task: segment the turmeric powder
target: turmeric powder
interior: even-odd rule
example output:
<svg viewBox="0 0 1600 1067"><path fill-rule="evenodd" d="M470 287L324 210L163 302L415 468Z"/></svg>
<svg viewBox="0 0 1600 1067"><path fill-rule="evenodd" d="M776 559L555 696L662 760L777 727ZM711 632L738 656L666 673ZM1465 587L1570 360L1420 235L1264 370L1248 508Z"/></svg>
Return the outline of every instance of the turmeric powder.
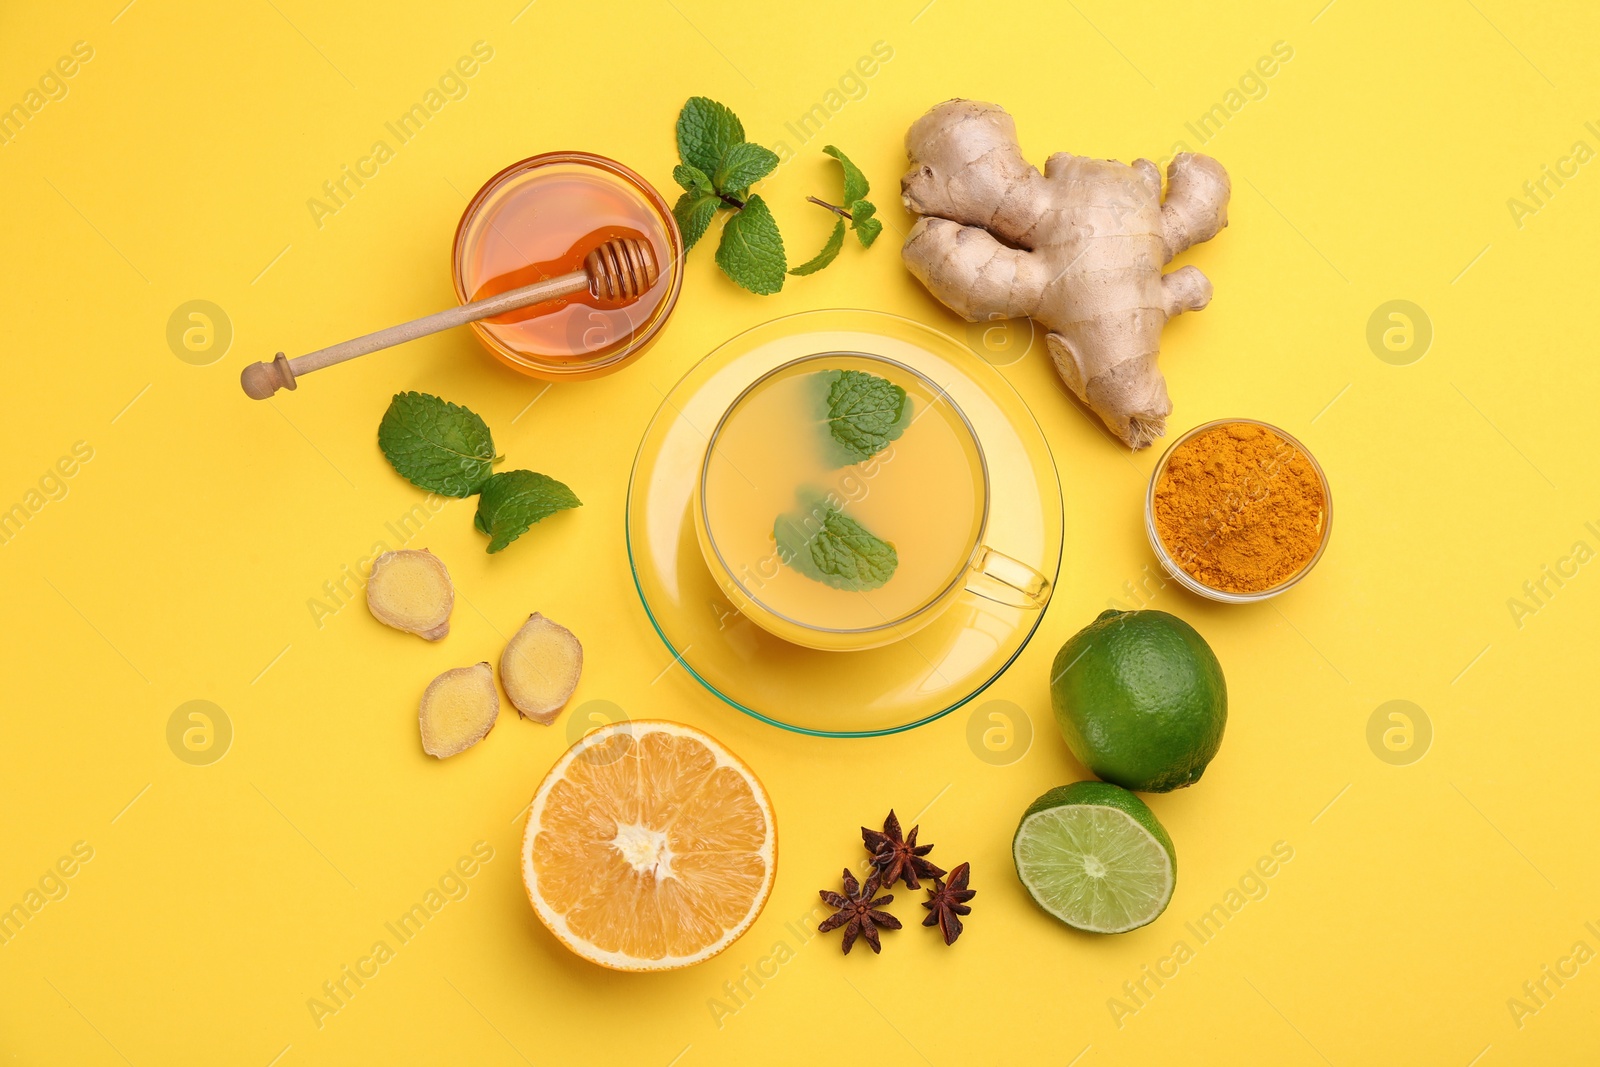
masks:
<svg viewBox="0 0 1600 1067"><path fill-rule="evenodd" d="M1263 424L1236 421L1206 430L1175 446L1156 484L1152 510L1156 532L1167 551L1183 570L1206 587L1229 593L1256 593L1273 589L1302 572L1321 548L1327 519L1327 500L1323 481L1306 453Z"/></svg>

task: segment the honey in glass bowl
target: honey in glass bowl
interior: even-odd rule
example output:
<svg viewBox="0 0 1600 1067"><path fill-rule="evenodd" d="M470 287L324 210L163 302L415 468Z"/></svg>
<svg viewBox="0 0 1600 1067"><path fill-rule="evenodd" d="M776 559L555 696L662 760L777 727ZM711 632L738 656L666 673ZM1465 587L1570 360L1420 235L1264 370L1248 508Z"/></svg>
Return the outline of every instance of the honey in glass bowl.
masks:
<svg viewBox="0 0 1600 1067"><path fill-rule="evenodd" d="M587 291L471 324L481 343L502 362L529 376L555 381L581 380L609 373L638 358L657 337L674 307L681 285L681 237L668 205L646 181L629 169L604 157L574 151L542 154L510 166L489 180L467 206L455 235L452 271L457 298L466 303L579 269L587 255L605 241L625 237L648 242L659 266L658 282L632 303L609 301Z"/></svg>

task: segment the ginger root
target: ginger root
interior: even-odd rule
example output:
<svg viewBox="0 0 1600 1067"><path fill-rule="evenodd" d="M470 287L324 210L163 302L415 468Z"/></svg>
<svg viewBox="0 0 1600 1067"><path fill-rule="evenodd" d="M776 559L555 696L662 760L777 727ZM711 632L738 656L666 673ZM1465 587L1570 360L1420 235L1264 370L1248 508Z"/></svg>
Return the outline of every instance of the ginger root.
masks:
<svg viewBox="0 0 1600 1067"><path fill-rule="evenodd" d="M499 709L499 697L489 663L483 662L472 666L448 670L436 678L425 690L419 708L419 724L423 750L430 755L442 759L458 754L483 739L495 724Z"/></svg>
<svg viewBox="0 0 1600 1067"><path fill-rule="evenodd" d="M402 550L382 553L374 563L366 587L367 604L372 615L386 625L436 641L447 635L454 597L453 586L443 562L427 550Z"/></svg>
<svg viewBox="0 0 1600 1067"><path fill-rule="evenodd" d="M582 668L582 647L573 632L534 612L508 643L500 660L501 680L508 696L521 715L548 726L565 706L577 686Z"/></svg>
<svg viewBox="0 0 1600 1067"><path fill-rule="evenodd" d="M1129 447L1140 450L1162 434L1172 407L1157 360L1161 330L1172 316L1207 306L1212 284L1192 265L1163 275L1162 267L1191 245L1211 239L1226 225L1230 183L1224 167L1208 156L1181 152L1168 164L1165 200L1159 169L1145 158L1126 164L1060 153L1048 157L1042 175L1022 157L1012 116L994 104L958 99L936 105L909 128L905 143L912 166L901 182L905 208L919 216L901 251L906 267L942 302L970 321L1027 316L1047 327L1047 348L1064 383Z"/></svg>

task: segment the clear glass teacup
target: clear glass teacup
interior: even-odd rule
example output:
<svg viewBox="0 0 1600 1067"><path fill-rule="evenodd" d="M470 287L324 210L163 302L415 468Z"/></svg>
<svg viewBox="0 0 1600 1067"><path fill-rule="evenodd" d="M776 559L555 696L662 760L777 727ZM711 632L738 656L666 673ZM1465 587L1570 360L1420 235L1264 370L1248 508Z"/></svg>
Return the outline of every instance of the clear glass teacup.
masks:
<svg viewBox="0 0 1600 1067"><path fill-rule="evenodd" d="M763 374L731 403L709 435L691 509L702 554L717 583L737 609L768 632L797 645L839 651L875 648L903 639L930 623L966 590L1015 607L1039 609L1049 600L1050 581L1032 568L985 545L990 485L982 444L968 419L945 390L921 372L895 360L860 352L826 352L795 359Z"/></svg>

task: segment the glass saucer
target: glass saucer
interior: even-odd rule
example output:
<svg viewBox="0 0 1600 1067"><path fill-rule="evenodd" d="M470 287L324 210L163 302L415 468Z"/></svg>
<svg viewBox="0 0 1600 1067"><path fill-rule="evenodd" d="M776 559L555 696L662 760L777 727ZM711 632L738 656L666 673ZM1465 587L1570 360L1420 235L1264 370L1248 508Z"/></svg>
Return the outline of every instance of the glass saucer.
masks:
<svg viewBox="0 0 1600 1067"><path fill-rule="evenodd" d="M943 387L971 421L985 452L992 484L986 545L1029 565L1056 583L1064 544L1062 496L1050 449L1030 410L999 371L953 338L907 318L860 309L798 313L757 326L724 343L691 369L668 393L644 434L633 467L627 496L626 539L634 580L649 618L670 651L701 684L728 704L760 720L800 733L844 737L874 736L908 730L947 715L983 691L1019 654L1042 619L1043 611L1011 607L965 591L937 620L898 642L875 649L839 652L808 649L777 639L738 613L716 584L701 556L689 507L710 433L733 400L761 375L793 359L831 351L879 354L912 366Z"/></svg>

